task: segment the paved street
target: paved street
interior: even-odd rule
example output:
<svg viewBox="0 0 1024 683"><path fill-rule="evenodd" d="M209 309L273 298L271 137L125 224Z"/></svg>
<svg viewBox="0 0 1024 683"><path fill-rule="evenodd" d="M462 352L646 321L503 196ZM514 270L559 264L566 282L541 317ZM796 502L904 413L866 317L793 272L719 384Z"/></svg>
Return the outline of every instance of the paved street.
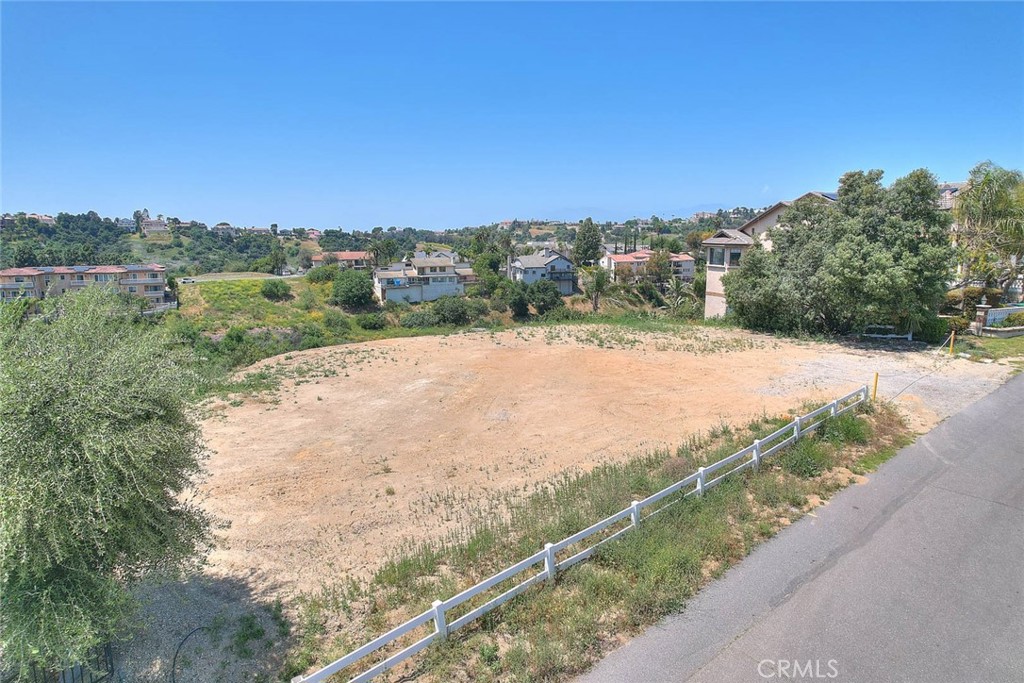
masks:
<svg viewBox="0 0 1024 683"><path fill-rule="evenodd" d="M1017 376L1000 389L953 416L871 475L869 483L849 488L765 544L694 599L682 613L667 619L610 655L580 681L680 681L723 682L809 680L883 682L1024 681L1024 376Z"/></svg>

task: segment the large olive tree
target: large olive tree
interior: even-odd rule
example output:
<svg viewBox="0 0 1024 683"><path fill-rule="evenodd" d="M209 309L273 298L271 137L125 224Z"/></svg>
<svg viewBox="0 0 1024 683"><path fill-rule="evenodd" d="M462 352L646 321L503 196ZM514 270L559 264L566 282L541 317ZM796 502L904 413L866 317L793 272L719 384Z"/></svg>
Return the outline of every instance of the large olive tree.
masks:
<svg viewBox="0 0 1024 683"><path fill-rule="evenodd" d="M87 287L83 292L45 301L41 315L23 317L21 307L0 304L0 602L0 647L6 664L56 666L81 659L88 649L119 633L135 606L130 591L136 581L153 572L177 572L200 563L208 548L210 519L196 504L194 483L206 454L191 401L197 383L187 357L168 343L159 327L140 319L138 310L113 291Z"/></svg>

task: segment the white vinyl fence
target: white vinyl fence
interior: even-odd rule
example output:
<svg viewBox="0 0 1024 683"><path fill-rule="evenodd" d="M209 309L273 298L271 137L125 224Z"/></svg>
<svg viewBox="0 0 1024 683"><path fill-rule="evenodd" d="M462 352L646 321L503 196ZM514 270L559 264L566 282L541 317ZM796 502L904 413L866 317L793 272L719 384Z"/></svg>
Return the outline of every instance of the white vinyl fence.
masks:
<svg viewBox="0 0 1024 683"><path fill-rule="evenodd" d="M633 501L630 506L557 543L548 543L535 554L446 600L436 600L429 609L312 674L294 677L290 683L318 683L380 650L420 627L432 623L431 632L351 679L350 683L368 681L478 618L539 583L554 580L557 573L590 557L599 547L616 539L639 525L641 521L688 497L701 495L727 477L750 468L758 469L761 462L821 426L827 418L846 413L868 400L868 387L863 387L803 416L743 449L697 471L684 479L640 501ZM526 578L485 603L449 621L448 612L479 595L521 574L528 574ZM557 555L593 536L600 537L593 544L560 560ZM617 524L622 527L610 534L606 531ZM683 496L674 496L687 489Z"/></svg>

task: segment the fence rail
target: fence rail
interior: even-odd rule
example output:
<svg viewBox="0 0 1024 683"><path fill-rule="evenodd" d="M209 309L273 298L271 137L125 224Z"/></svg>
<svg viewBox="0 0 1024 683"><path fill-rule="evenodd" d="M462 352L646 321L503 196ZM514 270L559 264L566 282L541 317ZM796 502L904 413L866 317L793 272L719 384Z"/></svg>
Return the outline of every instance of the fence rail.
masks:
<svg viewBox="0 0 1024 683"><path fill-rule="evenodd" d="M726 478L749 468L758 469L762 461L817 429L829 418L844 414L868 400L868 387L864 386L808 414L796 417L792 422L747 447L712 464L699 468L697 472L640 501L633 501L630 506L556 543L548 543L538 552L446 600L435 600L431 608L308 676L295 676L290 683L319 683L349 666L391 644L413 631L433 622L432 632L352 678L349 683L360 683L370 680L466 625L537 584L553 580L558 573L590 557L603 545L613 541L639 525L643 519L649 518L685 498L700 496ZM531 572L530 576L483 604L448 623L446 612L525 572ZM557 555L592 537L602 535L612 527L628 520L628 525L604 536L591 545L558 562ZM693 486L680 496L662 505L656 504ZM727 468L725 472L711 479L707 476Z"/></svg>

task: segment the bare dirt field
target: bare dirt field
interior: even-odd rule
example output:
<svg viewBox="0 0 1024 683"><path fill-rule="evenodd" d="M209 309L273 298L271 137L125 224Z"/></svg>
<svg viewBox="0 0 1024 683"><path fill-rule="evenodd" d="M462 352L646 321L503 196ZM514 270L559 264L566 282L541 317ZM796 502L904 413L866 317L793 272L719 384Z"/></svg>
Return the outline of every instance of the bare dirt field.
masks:
<svg viewBox="0 0 1024 683"><path fill-rule="evenodd" d="M497 491L526 488L559 472L680 444L686 437L724 423L738 423L759 415L782 413L807 401L831 399L868 383L880 372L879 398L894 398L920 432L997 387L1011 371L1010 366L974 363L912 348L889 350L783 340L736 331L692 327L673 332L640 332L629 328L580 325L401 339L312 350L271 359L256 366L283 376L281 389L272 396L215 405L203 429L213 453L206 487L208 509L231 524L223 533L226 544L213 554L209 575L244 581L256 595L287 595L347 576L366 576L405 540L430 538L460 524L459 511Z"/></svg>

